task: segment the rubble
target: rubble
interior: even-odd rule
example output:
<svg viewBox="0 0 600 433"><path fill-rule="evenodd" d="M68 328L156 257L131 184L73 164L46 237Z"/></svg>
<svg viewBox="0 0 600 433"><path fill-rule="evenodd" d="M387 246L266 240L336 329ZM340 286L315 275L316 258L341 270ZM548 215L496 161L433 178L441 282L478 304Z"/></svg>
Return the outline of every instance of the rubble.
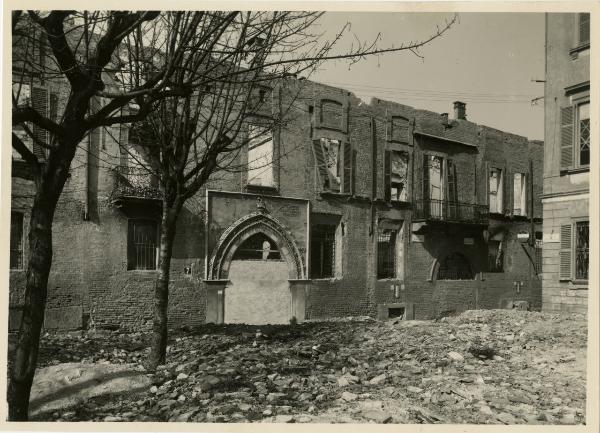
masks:
<svg viewBox="0 0 600 433"><path fill-rule="evenodd" d="M195 330L174 334L169 342L168 363L155 371L139 373L148 378L147 386L134 392L94 397L75 405L61 407L39 412L33 420L104 421L245 422L298 422L455 423L503 424L585 424L586 319L582 316L499 310L468 311L439 321L396 321L348 320L280 326L207 325ZM41 368L78 360L81 365L118 365L140 371L148 353L149 335L102 332L44 334L40 352ZM58 378L66 388L69 381L78 381L74 370Z"/></svg>

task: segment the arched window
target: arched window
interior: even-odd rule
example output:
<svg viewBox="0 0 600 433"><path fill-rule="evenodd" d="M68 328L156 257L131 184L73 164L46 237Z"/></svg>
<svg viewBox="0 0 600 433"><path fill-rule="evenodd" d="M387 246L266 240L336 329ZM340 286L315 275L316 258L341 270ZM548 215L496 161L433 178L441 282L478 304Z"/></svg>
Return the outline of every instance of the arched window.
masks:
<svg viewBox="0 0 600 433"><path fill-rule="evenodd" d="M263 233L258 233L249 237L234 253L233 260L281 260L281 255L277 244Z"/></svg>
<svg viewBox="0 0 600 433"><path fill-rule="evenodd" d="M461 253L456 252L448 255L440 262L437 277L438 280L470 280L474 279L474 275L468 259Z"/></svg>

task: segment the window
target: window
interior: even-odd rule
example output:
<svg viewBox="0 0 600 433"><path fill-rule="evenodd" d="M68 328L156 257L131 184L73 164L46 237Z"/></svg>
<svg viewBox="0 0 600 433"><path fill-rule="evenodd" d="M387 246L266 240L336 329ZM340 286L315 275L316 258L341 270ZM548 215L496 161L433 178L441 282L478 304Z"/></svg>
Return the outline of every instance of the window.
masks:
<svg viewBox="0 0 600 433"><path fill-rule="evenodd" d="M235 251L233 258L235 260L280 260L281 258L280 252L276 243L268 237L262 233L258 233L251 236Z"/></svg>
<svg viewBox="0 0 600 433"><path fill-rule="evenodd" d="M141 219L130 219L128 227L128 270L154 270L157 266L158 227L157 222L153 220Z"/></svg>
<svg viewBox="0 0 600 433"><path fill-rule="evenodd" d="M377 279L396 278L396 243L397 231L388 229L380 229L378 234L377 253Z"/></svg>
<svg viewBox="0 0 600 433"><path fill-rule="evenodd" d="M408 168L409 156L408 152L390 151L386 151L385 170L384 176L385 180L386 201L405 202L408 200Z"/></svg>
<svg viewBox="0 0 600 433"><path fill-rule="evenodd" d="M587 281L589 268L589 221L577 221L572 224L565 224L560 226L560 244L559 259L560 257L559 276L559 280L569 280L573 279L581 281Z"/></svg>
<svg viewBox="0 0 600 433"><path fill-rule="evenodd" d="M580 221L575 223L575 280L588 280L589 256L589 221Z"/></svg>
<svg viewBox="0 0 600 433"><path fill-rule="evenodd" d="M503 174L501 169L496 168L492 168L489 172L489 211L492 213L503 213Z"/></svg>
<svg viewBox="0 0 600 433"><path fill-rule="evenodd" d="M504 256L503 246L501 241L490 240L488 243L488 272L503 272Z"/></svg>
<svg viewBox="0 0 600 433"><path fill-rule="evenodd" d="M320 120L321 126L334 129L342 130L344 126L343 123L343 105L337 101L327 100L322 100L321 105Z"/></svg>
<svg viewBox="0 0 600 433"><path fill-rule="evenodd" d="M342 143L340 140L325 138L321 138L313 141L313 155L315 160L316 168L315 172L318 188L327 191L348 194L352 194L354 186L353 178L354 174L355 156L355 152L349 142Z"/></svg>
<svg viewBox="0 0 600 433"><path fill-rule="evenodd" d="M527 196L526 177L525 173L514 173L513 180L513 214L519 216L527 216L527 204L526 200Z"/></svg>
<svg viewBox="0 0 600 433"><path fill-rule="evenodd" d="M321 141L324 151L325 159L325 163L330 176L334 179L335 183L339 186L341 178L340 155L340 144L339 140L334 140L322 138Z"/></svg>
<svg viewBox="0 0 600 433"><path fill-rule="evenodd" d="M585 166L589 166L590 162L590 114L589 109L590 105L588 101L577 105L576 122L577 122L576 139L578 154L578 164L580 167Z"/></svg>
<svg viewBox="0 0 600 433"><path fill-rule="evenodd" d="M577 102L571 106L562 107L560 111L561 136L560 169L564 171L566 170L589 167L590 161L590 113L589 109L590 105L588 97L583 97Z"/></svg>
<svg viewBox="0 0 600 433"><path fill-rule="evenodd" d="M388 135L388 140L398 142L408 143L409 139L409 120L403 117L399 116L392 116L389 121L388 126L389 130Z"/></svg>
<svg viewBox="0 0 600 433"><path fill-rule="evenodd" d="M273 187L273 137L272 133L268 128L255 125L249 125L248 132L248 184L253 185Z"/></svg>
<svg viewBox="0 0 600 433"><path fill-rule="evenodd" d="M475 278L468 260L462 253L452 253L440 262L437 279L440 280L471 280Z"/></svg>
<svg viewBox="0 0 600 433"><path fill-rule="evenodd" d="M328 224L317 224L312 226L310 243L311 261L311 278L330 278L334 277L336 259L335 255L336 243L336 226Z"/></svg>
<svg viewBox="0 0 600 433"><path fill-rule="evenodd" d="M11 220L10 243L10 269L23 269L23 214L18 212L11 212Z"/></svg>
<svg viewBox="0 0 600 433"><path fill-rule="evenodd" d="M586 45L590 43L590 13L578 13L578 45L581 46Z"/></svg>

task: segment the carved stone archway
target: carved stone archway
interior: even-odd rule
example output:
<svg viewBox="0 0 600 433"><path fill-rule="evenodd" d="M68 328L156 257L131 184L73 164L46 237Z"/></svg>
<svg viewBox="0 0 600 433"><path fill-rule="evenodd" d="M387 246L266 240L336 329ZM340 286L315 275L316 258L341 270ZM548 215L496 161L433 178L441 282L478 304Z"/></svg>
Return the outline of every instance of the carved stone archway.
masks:
<svg viewBox="0 0 600 433"><path fill-rule="evenodd" d="M227 280L229 267L236 251L248 238L258 233L263 233L276 243L283 258L288 265L289 279L305 279L305 267L303 259L291 233L273 216L263 211L258 211L240 218L224 231L212 252L207 271L207 279L212 280Z"/></svg>

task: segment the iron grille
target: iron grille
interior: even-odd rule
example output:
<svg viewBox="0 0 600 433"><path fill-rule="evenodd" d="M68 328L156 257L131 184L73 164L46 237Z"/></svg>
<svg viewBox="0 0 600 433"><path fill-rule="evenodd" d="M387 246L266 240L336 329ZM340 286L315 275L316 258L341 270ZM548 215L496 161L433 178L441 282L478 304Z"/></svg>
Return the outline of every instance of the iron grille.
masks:
<svg viewBox="0 0 600 433"><path fill-rule="evenodd" d="M377 269L377 273L378 279L391 278L395 278L396 274L395 272L396 264L395 256L396 232L395 230L380 230L378 236L378 241L377 260L378 264Z"/></svg>
<svg viewBox="0 0 600 433"><path fill-rule="evenodd" d="M588 280L589 256L589 221L576 222L576 248L575 252L576 258L575 262L576 274L576 279L581 280Z"/></svg>
<svg viewBox="0 0 600 433"><path fill-rule="evenodd" d="M131 219L129 222L129 243L128 247L129 251L128 269L133 270L152 270L156 269L157 255L157 245L158 231L156 221L151 220Z"/></svg>
<svg viewBox="0 0 600 433"><path fill-rule="evenodd" d="M311 278L330 278L334 276L335 250L335 231L336 227L334 225L320 224L312 227L311 234Z"/></svg>
<svg viewBox="0 0 600 433"><path fill-rule="evenodd" d="M423 199L415 201L415 219L423 219L452 222L479 224L488 224L489 211L486 205L480 205L447 200L433 199Z"/></svg>
<svg viewBox="0 0 600 433"><path fill-rule="evenodd" d="M137 167L119 166L114 169L115 177L115 187L113 192L113 196L142 198L149 199L161 199L162 195L158 185L158 177L147 169L143 167Z"/></svg>

